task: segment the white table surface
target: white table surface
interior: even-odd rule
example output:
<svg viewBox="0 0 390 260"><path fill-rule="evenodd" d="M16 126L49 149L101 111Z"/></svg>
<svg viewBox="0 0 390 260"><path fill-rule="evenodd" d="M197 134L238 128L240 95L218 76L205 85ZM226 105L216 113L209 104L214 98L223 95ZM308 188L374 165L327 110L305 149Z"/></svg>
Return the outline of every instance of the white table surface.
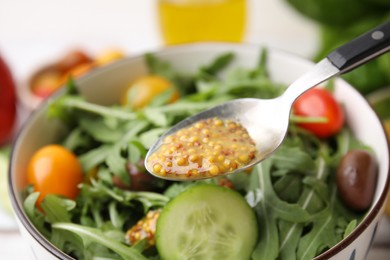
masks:
<svg viewBox="0 0 390 260"><path fill-rule="evenodd" d="M160 36L156 16L156 0L69 0L65 1L51 0L0 0L0 54L5 58L13 73L16 82L20 88L24 81L37 67L61 56L68 50L75 47L80 47L93 53L113 47L122 49L129 55L155 49L163 45ZM309 58L315 53L319 42L319 33L316 25L298 14L282 0L248 0L248 21L245 42L262 44L297 54ZM31 259L29 247L22 239L15 225L13 218L6 213L0 208L0 259ZM378 230L378 234L373 247L367 259L389 259L390 249L390 225L385 218L383 225ZM26 114L22 108L19 121L25 120Z"/></svg>

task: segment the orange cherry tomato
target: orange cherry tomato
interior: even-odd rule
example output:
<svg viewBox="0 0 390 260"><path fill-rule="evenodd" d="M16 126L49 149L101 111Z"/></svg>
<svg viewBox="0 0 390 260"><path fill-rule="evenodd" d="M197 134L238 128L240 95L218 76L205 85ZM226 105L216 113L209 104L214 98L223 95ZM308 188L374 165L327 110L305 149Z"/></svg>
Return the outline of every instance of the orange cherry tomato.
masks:
<svg viewBox="0 0 390 260"><path fill-rule="evenodd" d="M38 208L46 195L51 194L61 195L70 199L75 199L79 192L78 184L83 181L83 175L81 166L76 156L70 151L59 145L48 145L35 152L28 165L28 182L34 186L34 190L40 193L37 203Z"/></svg>
<svg viewBox="0 0 390 260"><path fill-rule="evenodd" d="M161 94L165 91L174 87L171 82L162 77L155 75L151 75L149 76L145 76L140 78L131 84L127 89L122 99L122 105L128 105L134 109L138 109L142 108L146 106L157 96ZM178 90L174 89L171 96L170 103L176 101L179 97Z"/></svg>
<svg viewBox="0 0 390 260"><path fill-rule="evenodd" d="M72 78L74 79L82 76L94 69L94 64L92 63L84 63L79 65L78 65L70 70L66 73L62 75L61 79L59 82L60 86L65 85L70 78Z"/></svg>
<svg viewBox="0 0 390 260"><path fill-rule="evenodd" d="M93 59L87 54L84 51L76 49L67 53L60 61L56 64L62 73L66 73L68 72L74 68L82 64L89 64L93 62Z"/></svg>
<svg viewBox="0 0 390 260"><path fill-rule="evenodd" d="M321 138L326 138L331 136L335 134L340 131L343 126L345 118L344 112L340 104L336 100L333 96L328 90L319 88L314 88L309 90L300 96L293 105L294 113L299 116L316 117L323 117L327 119L327 123L302 123L298 125L311 132L317 136Z"/></svg>

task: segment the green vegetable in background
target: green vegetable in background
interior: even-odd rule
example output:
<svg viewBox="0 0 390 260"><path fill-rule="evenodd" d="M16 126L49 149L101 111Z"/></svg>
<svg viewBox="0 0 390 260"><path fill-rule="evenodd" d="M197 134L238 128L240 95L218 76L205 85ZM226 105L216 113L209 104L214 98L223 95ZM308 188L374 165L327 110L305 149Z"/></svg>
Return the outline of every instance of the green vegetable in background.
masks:
<svg viewBox="0 0 390 260"><path fill-rule="evenodd" d="M301 13L310 18L325 25L346 27L352 24L356 21L365 17L370 17L381 16L384 12L383 8L370 4L361 1L353 0L287 0L287 2L293 6L297 10Z"/></svg>
<svg viewBox="0 0 390 260"><path fill-rule="evenodd" d="M375 5L379 7L381 6L382 7L390 7L390 1L388 0L357 0L357 2L359 2L367 4Z"/></svg>

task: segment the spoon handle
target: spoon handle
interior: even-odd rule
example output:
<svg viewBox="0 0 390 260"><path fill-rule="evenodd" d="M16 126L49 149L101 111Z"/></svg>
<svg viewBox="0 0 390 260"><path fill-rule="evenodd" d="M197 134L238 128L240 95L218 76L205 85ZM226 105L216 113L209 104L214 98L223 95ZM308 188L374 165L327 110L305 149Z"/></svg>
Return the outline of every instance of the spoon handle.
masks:
<svg viewBox="0 0 390 260"><path fill-rule="evenodd" d="M327 57L331 62L335 66L339 69L341 74L347 72L372 59L390 50L390 21L389 21L373 29L353 40L349 42L330 53Z"/></svg>

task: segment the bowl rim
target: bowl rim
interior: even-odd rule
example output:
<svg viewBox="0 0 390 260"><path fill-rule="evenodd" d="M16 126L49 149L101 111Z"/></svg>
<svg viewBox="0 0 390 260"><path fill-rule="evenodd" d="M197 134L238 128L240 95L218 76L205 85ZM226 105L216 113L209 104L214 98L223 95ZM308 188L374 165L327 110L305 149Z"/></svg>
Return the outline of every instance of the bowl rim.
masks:
<svg viewBox="0 0 390 260"><path fill-rule="evenodd" d="M17 200L18 192L13 188L14 184L12 176L14 170L13 161L15 156L15 150L14 148L19 141L19 137L24 131L39 115L52 99L56 99L64 93L64 88L62 87L49 97L44 100L33 110L16 135L12 144L12 149L10 159L10 166L8 170L8 192L10 196L12 206L15 214L20 222L28 232L30 236L49 252L60 259L74 259L56 247L39 232L32 223L24 212L24 209L19 204ZM368 213L354 230L345 238L329 249L314 258L316 260L328 259L334 256L348 246L368 228L378 216L384 203L385 203L390 186L390 162L389 162L386 180L383 190L374 206ZM235 48L239 48L246 47L250 49L265 47L271 51L301 62L313 65L314 63L308 59L280 49L261 44L247 43L213 42L199 42L197 43L191 43L163 46L156 48L149 52L164 55L173 52L179 52L187 49L196 48L216 48L219 46L223 46ZM97 68L76 80L76 82L80 82L90 77L93 77L102 71L111 69L111 67L120 65L120 63L135 59L139 59L143 57L144 53L129 56L100 68ZM368 100L365 97L364 100L374 113L380 122L384 135L387 141L387 154L390 155L390 146L389 148L390 138L385 133L385 128L383 123L379 118L377 114ZM363 96L356 90L354 90L361 96ZM348 86L352 87L348 82Z"/></svg>

